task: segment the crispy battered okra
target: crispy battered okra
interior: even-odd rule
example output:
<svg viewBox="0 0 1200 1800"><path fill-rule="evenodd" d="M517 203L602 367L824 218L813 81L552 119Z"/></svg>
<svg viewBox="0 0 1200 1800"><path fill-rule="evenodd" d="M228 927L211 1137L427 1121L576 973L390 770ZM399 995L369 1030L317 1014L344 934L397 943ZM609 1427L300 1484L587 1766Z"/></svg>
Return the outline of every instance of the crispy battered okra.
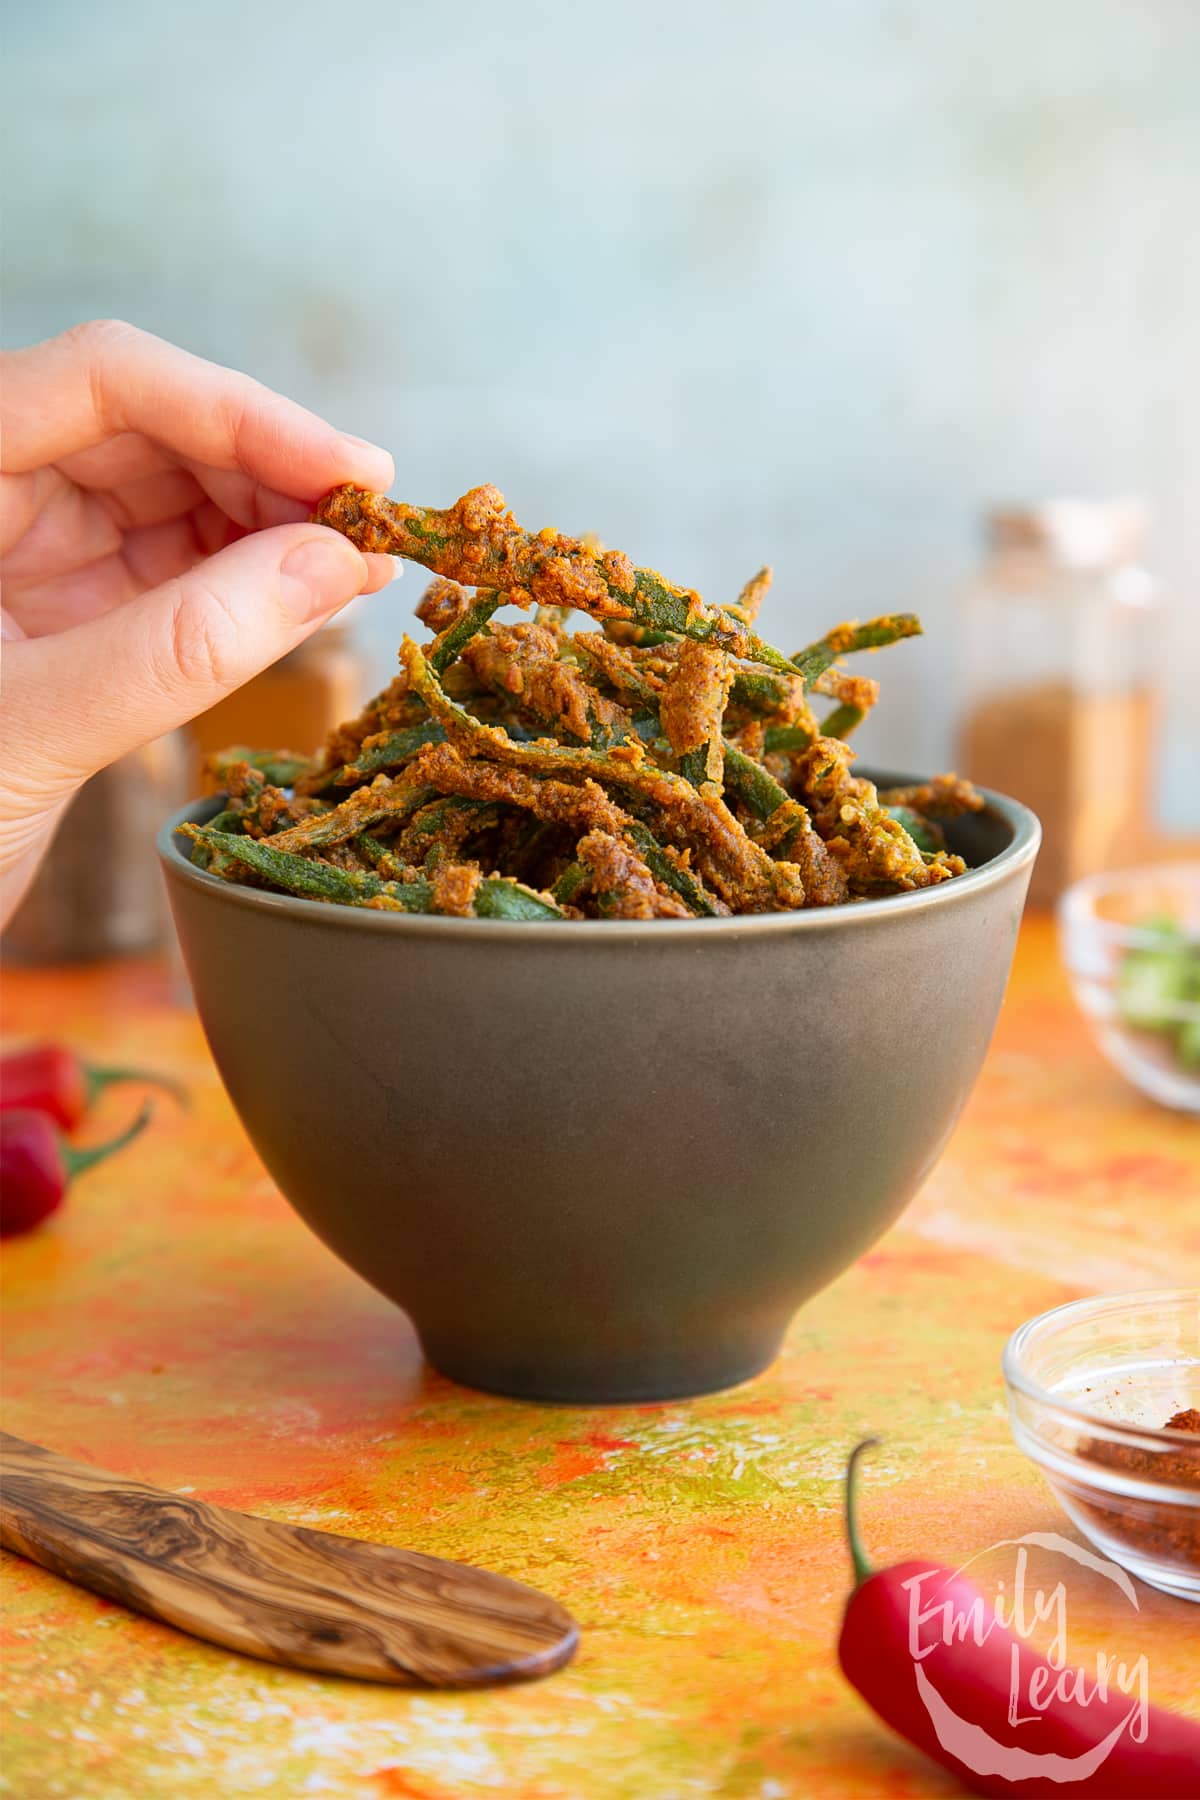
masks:
<svg viewBox="0 0 1200 1800"><path fill-rule="evenodd" d="M549 922L566 918L648 921L827 906L929 886L963 872L962 860L948 853L942 823L983 804L970 785L952 776L882 793L850 770L854 754L844 740L876 702L878 683L842 668L840 658L920 633L919 621L907 613L840 625L790 659L752 631L772 576L763 568L729 607L715 607L592 539L521 530L494 488L480 487L443 511L404 505L358 489L335 489L315 513L366 550L388 550L424 564L436 577L416 609L433 638L424 648L405 638L399 674L311 758L238 747L211 761L210 780L227 798L211 824L187 827L195 861L214 875L320 901L379 910ZM536 607L533 618L512 625L492 617L505 603ZM573 610L596 623L572 635ZM813 702L835 702L821 719Z"/></svg>

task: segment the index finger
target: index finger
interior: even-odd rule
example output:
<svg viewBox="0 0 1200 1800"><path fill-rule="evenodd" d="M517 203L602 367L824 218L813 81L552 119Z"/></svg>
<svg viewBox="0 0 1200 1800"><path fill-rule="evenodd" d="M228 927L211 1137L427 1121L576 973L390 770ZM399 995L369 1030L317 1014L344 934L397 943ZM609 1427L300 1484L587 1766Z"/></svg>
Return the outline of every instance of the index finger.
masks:
<svg viewBox="0 0 1200 1800"><path fill-rule="evenodd" d="M207 361L127 324L98 320L76 327L53 340L3 356L4 435L0 467L21 473L99 444L122 432L142 433L176 454L219 470L238 470L273 490L308 503L332 487L347 481L382 490L394 481L394 466L388 452L341 433L304 408L242 374Z"/></svg>

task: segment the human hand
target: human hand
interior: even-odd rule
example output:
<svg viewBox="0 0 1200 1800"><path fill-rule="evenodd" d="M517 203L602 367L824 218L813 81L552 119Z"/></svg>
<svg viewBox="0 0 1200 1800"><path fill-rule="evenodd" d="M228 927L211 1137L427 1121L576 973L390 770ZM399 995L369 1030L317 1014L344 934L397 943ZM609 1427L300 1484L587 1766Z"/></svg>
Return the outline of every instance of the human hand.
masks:
<svg viewBox="0 0 1200 1800"><path fill-rule="evenodd" d="M386 490L395 474L387 452L339 433L303 408L238 373L213 365L123 323L84 324L49 342L0 356L3 439L0 454L0 570L3 574L3 706L0 710L0 923L15 907L66 803L88 777L127 752L194 717L293 648L356 594L380 589L401 566L386 556L364 555L336 532L307 522L315 499L339 482Z"/></svg>

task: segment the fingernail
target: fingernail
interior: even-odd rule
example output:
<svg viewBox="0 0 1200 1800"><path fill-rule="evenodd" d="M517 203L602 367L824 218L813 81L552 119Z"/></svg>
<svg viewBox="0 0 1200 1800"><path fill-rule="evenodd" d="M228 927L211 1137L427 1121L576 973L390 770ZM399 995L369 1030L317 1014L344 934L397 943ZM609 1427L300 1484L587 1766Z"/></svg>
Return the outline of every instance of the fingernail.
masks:
<svg viewBox="0 0 1200 1800"><path fill-rule="evenodd" d="M371 458L373 464L377 461L381 461L385 468L385 474L373 469L373 473L380 486L390 486L394 476L394 464L391 454L381 447L354 435L341 433L339 439L351 463L358 466L364 454Z"/></svg>
<svg viewBox="0 0 1200 1800"><path fill-rule="evenodd" d="M327 614L361 591L367 573L363 557L351 545L328 534L306 540L288 552L280 566L281 599L286 610L302 621Z"/></svg>

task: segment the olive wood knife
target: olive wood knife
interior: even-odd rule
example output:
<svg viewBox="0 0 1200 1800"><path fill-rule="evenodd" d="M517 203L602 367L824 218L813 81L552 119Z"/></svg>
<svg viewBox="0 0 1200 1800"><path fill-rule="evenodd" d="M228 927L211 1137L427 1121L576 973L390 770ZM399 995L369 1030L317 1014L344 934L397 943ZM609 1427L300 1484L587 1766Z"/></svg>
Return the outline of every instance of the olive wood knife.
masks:
<svg viewBox="0 0 1200 1800"><path fill-rule="evenodd" d="M243 1514L94 1468L0 1432L0 1544L89 1589L217 1645L286 1666L383 1682L465 1688L549 1674L569 1661L578 1644L578 1626L562 1606L537 1590L486 1570L403 1549Z"/></svg>

